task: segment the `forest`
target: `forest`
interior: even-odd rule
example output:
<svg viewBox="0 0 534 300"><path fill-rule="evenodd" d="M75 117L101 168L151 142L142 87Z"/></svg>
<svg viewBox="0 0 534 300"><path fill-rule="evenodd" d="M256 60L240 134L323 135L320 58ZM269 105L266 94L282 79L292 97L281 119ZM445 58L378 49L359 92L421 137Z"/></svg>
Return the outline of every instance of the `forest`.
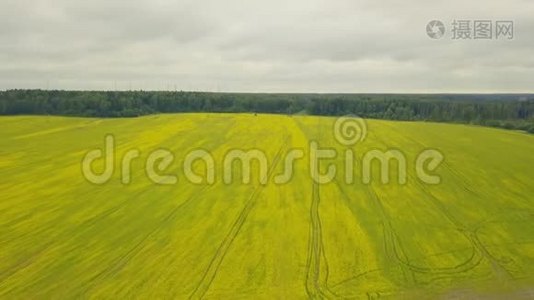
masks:
<svg viewBox="0 0 534 300"><path fill-rule="evenodd" d="M355 115L366 118L413 121L429 121L473 124L526 131L534 134L534 95L530 94L278 94L222 93L173 91L74 91L52 90L8 90L0 92L0 115L52 115L94 117L135 117L150 114L196 112L217 112L289 114L304 114L324 116Z"/></svg>

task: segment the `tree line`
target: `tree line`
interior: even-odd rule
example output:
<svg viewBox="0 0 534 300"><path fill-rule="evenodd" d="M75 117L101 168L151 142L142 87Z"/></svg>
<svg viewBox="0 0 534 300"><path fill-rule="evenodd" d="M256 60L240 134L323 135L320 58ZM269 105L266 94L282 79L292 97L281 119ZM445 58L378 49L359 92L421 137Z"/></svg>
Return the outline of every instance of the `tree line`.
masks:
<svg viewBox="0 0 534 300"><path fill-rule="evenodd" d="M397 120L412 120L467 123L522 130L534 133L534 95L526 94L404 94L266 94L232 93L145 91L80 91L38 90L9 90L0 92L0 115L54 115L96 117L133 117L158 113L215 112L294 114L305 114L327 116L333 116L354 114L366 118Z"/></svg>

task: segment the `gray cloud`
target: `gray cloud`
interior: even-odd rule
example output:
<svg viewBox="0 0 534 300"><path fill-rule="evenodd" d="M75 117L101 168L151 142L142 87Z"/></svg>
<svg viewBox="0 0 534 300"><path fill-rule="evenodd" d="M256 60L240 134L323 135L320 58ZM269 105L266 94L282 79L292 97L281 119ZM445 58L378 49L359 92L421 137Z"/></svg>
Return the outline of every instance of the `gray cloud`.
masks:
<svg viewBox="0 0 534 300"><path fill-rule="evenodd" d="M167 89L235 91L286 92L532 92L534 35L534 2L523 0L497 1L481 0L471 1L453 0L441 3L411 0L404 1L304 0L291 1L181 0L84 1L74 0L0 0L0 89L17 88L103 89L120 88ZM510 41L451 40L450 23L455 19L514 20L516 38ZM442 40L432 40L426 36L425 25L432 19L442 19L450 32Z"/></svg>

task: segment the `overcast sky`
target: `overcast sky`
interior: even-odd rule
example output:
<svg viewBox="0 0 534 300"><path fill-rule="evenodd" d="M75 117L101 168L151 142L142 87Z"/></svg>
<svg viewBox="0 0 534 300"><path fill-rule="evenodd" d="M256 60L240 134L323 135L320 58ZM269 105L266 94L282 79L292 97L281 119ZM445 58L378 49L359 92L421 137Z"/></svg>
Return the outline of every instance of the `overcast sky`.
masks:
<svg viewBox="0 0 534 300"><path fill-rule="evenodd" d="M445 1L385 0L271 0L267 1L245 0L132 0L124 1L102 0L0 0L0 89L22 88L94 89L196 90L254 92L534 92L534 0L449 0ZM514 39L456 40L452 38L452 21L461 20L514 20ZM440 40L427 37L426 24L435 19L443 21L447 32Z"/></svg>

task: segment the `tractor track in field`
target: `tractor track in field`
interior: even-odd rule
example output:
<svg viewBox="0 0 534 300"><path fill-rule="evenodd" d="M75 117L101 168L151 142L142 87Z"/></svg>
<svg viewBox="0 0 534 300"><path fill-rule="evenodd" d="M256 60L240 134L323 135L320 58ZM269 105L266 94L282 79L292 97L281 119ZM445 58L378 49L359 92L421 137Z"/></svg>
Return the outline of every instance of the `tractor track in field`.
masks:
<svg viewBox="0 0 534 300"><path fill-rule="evenodd" d="M435 267L424 267L418 266L410 262L402 245L401 240L393 225L390 217L378 196L372 187L369 186L368 193L378 207L382 217L384 244L385 250L388 258L396 260L402 271L405 281L417 286L419 283L416 278L415 273L435 275L443 275L448 276L460 274L470 271L479 265L482 261L482 257L475 251L473 251L472 255L464 261L457 265L450 267L443 267L439 268ZM473 247L469 247L469 249L473 249Z"/></svg>
<svg viewBox="0 0 534 300"><path fill-rule="evenodd" d="M365 271L358 274L342 280L332 285L331 287L335 288L336 287L341 286L351 281L354 281L358 279L377 272L383 271L383 269L373 269L371 270Z"/></svg>
<svg viewBox="0 0 534 300"><path fill-rule="evenodd" d="M427 187L420 183L417 184L423 192L428 196L431 201L433 205L448 221L455 226L456 231L458 231L469 243L471 245L472 253L471 257L462 263L456 266L448 268L436 268L436 270L441 271L451 271L456 270L459 272L465 272L474 268L480 264L484 255L483 254L484 249L480 248L481 245L476 242L475 237L465 224L456 219L454 216L447 208L440 199L435 196ZM417 182L415 178L411 178L416 182Z"/></svg>
<svg viewBox="0 0 534 300"><path fill-rule="evenodd" d="M476 231L471 229L454 217L440 199L438 198L425 186L412 176L412 180L418 184L418 185L425 194L429 196L434 207L450 222L456 227L456 230L460 232L469 242L472 245L473 253L471 257L462 263L456 266L448 268L418 268L422 271L430 273L439 274L445 271L449 274L454 274L469 271L479 265L485 257L490 263L494 272L499 279L510 279L510 273L501 264L496 258L492 256L484 245L478 238ZM450 173L459 178L464 178L464 176L452 168L449 164L445 163L446 168ZM408 136L404 136L405 138L422 147L426 147L425 145ZM462 184L461 184L466 191L478 197L478 195L468 187ZM386 145L383 140L378 139L382 144Z"/></svg>
<svg viewBox="0 0 534 300"><path fill-rule="evenodd" d="M217 274L219 268L233 242L239 233L248 216L255 206L258 198L265 186L266 185L258 184L254 189L252 193L249 197L244 207L240 212L237 218L234 222L230 230L221 243L204 272L201 279L189 297L189 299L202 299L210 287ZM267 174L267 184L268 184L282 156L283 151L287 147L290 136L287 135L282 145L279 149L275 156Z"/></svg>
<svg viewBox="0 0 534 300"><path fill-rule="evenodd" d="M375 208L378 212L378 214L382 222L384 243L383 246L388 259L392 259L396 260L405 282L409 282L415 284L417 284L414 271L416 271L410 263L394 227L391 221L391 218L388 213L381 200L372 186L370 184L366 186L366 193L369 199L372 199ZM333 181L345 200L344 203L355 218L357 216L348 204L351 200L351 199L342 187L338 180ZM379 140L383 145L383 141Z"/></svg>
<svg viewBox="0 0 534 300"><path fill-rule="evenodd" d="M428 268L417 266L402 258L397 252L395 246L393 248L397 260L412 270L419 273L440 274L447 274L451 275L466 272L473 269L481 263L482 257L475 243L467 232L466 226L465 226L455 218L439 199L434 196L428 189L415 178L408 173L411 178L424 193L429 196L433 205L449 222L455 226L456 230L460 232L466 239L472 247L473 251L471 256L456 266L448 267L440 267ZM397 233L393 229L390 219L388 218L388 224L392 231L392 240L400 244L400 239ZM376 136L375 139L385 146L388 146L383 140ZM422 144L407 137L407 139L412 140L412 142L417 143L424 148ZM376 198L377 196L375 191L370 187ZM380 202L381 208L385 213L385 209Z"/></svg>
<svg viewBox="0 0 534 300"><path fill-rule="evenodd" d="M320 187L318 183L314 181L312 195L312 203L310 207L310 230L308 250L308 255L306 265L306 291L310 299L314 299L327 298L327 299L338 298L339 296L330 290L328 286L328 282L329 271L328 264L324 249L324 242L322 236L322 228L319 211L320 197ZM321 282L321 271L325 272L323 282ZM323 264L324 268L321 268L321 264Z"/></svg>
<svg viewBox="0 0 534 300"><path fill-rule="evenodd" d="M44 254L56 244L56 240L51 240L39 249L31 254L0 273L0 285L5 281L33 263L40 256ZM81 230L89 228L100 221L122 208L133 199L127 199L116 206L104 211L98 215L91 218L83 222L75 228L71 230L68 234L71 238L67 239L70 240L75 233L77 233ZM149 192L146 190L137 195L140 196L143 194ZM177 209L183 206L185 202L178 206Z"/></svg>
<svg viewBox="0 0 534 300"><path fill-rule="evenodd" d="M408 258L396 232L395 228L391 222L391 218L387 212L376 192L369 184L366 191L368 196L379 210L379 214L382 220L384 244L384 249L388 258L396 260L402 272L405 282L410 282L415 284L416 282L414 271L409 262Z"/></svg>
<svg viewBox="0 0 534 300"><path fill-rule="evenodd" d="M126 199L118 204L118 205L111 208L97 215L92 217L85 221L84 221L76 227L78 229L88 225L94 224L95 223L102 218L107 216L118 210L126 205L131 199ZM38 231L28 232L28 233L17 236L17 237L10 240L4 241L5 242L11 242L14 240L38 233L42 233L46 231L46 227L40 227L42 228ZM32 217L30 213L26 216L20 217L20 219L24 219ZM138 196L143 193L144 193L144 191L137 195ZM58 219L60 218L55 218Z"/></svg>
<svg viewBox="0 0 534 300"><path fill-rule="evenodd" d="M50 249L57 243L57 240L53 239L46 243L36 251L23 258L4 270L0 270L0 285L7 280L33 263L33 262ZM105 218L124 207L133 200L130 198L123 201L117 205L104 211L97 215L92 217L85 221L66 233L66 235L70 237L64 241L69 241L77 233L82 229L93 226ZM165 141L170 141L177 137L181 136L184 133L180 132L165 139ZM138 197L150 191L151 190L145 189L135 197ZM218 148L223 144L219 144L213 151ZM227 127L229 128L235 123L232 123ZM198 125L198 128L205 125ZM44 231L45 229L40 230Z"/></svg>
<svg viewBox="0 0 534 300"><path fill-rule="evenodd" d="M22 216L7 223L1 225L4 226L14 225L21 221L32 217L36 212L30 211ZM180 132L164 139L163 138L163 142L171 141L176 138L181 136L184 133ZM110 209L110 211L119 209L129 202L132 199L127 199L114 208ZM18 235L17 239L30 235L35 235L36 231L32 231L22 235ZM100 218L101 215L109 215L106 210L103 214L90 218L90 220ZM65 217L64 216L60 216L50 222L50 223L54 224L58 220ZM86 226L85 222L79 225L82 226ZM75 200L72 204L72 206L76 206ZM138 196L147 191L141 191L141 192ZM41 231L44 231L45 225ZM43 162L47 162L47 160L43 160ZM196 127L200 127L200 125Z"/></svg>
<svg viewBox="0 0 534 300"><path fill-rule="evenodd" d="M496 257L488 250L486 245L480 240L479 235L479 231L483 229L485 225L492 223L500 223L503 221L493 220L489 220L478 223L480 224L476 225L471 234L473 239L478 245L483 252L482 254L489 260L494 271L499 279L503 280L516 279L512 273L501 264L506 264L510 263L510 260L502 259ZM514 223L530 223L532 220L522 220L520 221L514 220ZM532 218L533 214L532 212L525 212L521 211ZM533 241L526 243L533 243ZM517 244L516 242L511 244Z"/></svg>
<svg viewBox="0 0 534 300"><path fill-rule="evenodd" d="M467 238L471 245L469 249L473 249L472 255L465 261L453 267L437 268L426 268L415 265L409 261L405 251L402 246L400 239L391 221L391 219L373 187L367 185L367 193L374 202L380 214L382 220L384 241L384 247L388 257L393 258L397 261L402 271L405 281L418 285L414 272L419 273L429 273L435 275L452 275L466 272L474 268L480 264L482 260L482 256L477 254L476 247L472 240ZM452 223L458 228L462 228L459 221L458 223L447 209L443 207L437 199L431 194L434 206ZM350 198L341 186L337 180L335 182L345 200L350 202ZM430 192L423 188L425 193L430 194ZM356 213L349 207L353 215ZM381 143L385 145L383 141L377 138ZM463 235L467 237L466 233L462 231ZM366 274L367 272L361 273Z"/></svg>
<svg viewBox="0 0 534 300"><path fill-rule="evenodd" d="M0 274L0 286L2 286L5 281L30 265L44 253L51 247L52 242L49 242L41 248L30 255L24 258L24 260L19 261L5 270Z"/></svg>
<svg viewBox="0 0 534 300"><path fill-rule="evenodd" d="M206 185L197 192L192 195L185 201L176 206L170 213L166 215L158 226L156 226L148 233L126 253L114 261L113 263L103 270L89 279L85 285L85 287L81 293L83 295L87 294L91 288L95 286L98 280L104 279L110 275L118 272L146 246L146 242L157 233L166 225L173 220L181 209L189 204L194 200L197 199L213 186Z"/></svg>
<svg viewBox="0 0 534 300"><path fill-rule="evenodd" d="M489 253L483 243L478 239L477 232L479 228L470 228L455 218L439 198L434 195L428 188L414 178L412 178L418 185L430 198L433 204L451 223L455 225L457 230L461 232L479 252L481 255L489 260L497 274L509 273L498 261L498 260ZM467 182L467 181L464 175L453 168L445 161L445 168L456 177L461 179L460 183L467 192L477 197L480 196L462 183ZM405 136L409 140L422 147L425 147L425 145L411 137Z"/></svg>
<svg viewBox="0 0 534 300"><path fill-rule="evenodd" d="M19 217L1 225L2 226L16 225L18 221L24 220L33 216L37 212L31 212L31 211ZM170 142L177 139L180 140L184 133L183 131L179 131L179 132L172 135L161 140L161 143L165 143ZM139 133L131 140L135 140L141 137L145 133L151 131L147 131ZM231 121L233 122L226 126L224 132L227 132L233 125L236 121ZM206 124L198 124L195 128L190 130L195 130L207 126ZM40 163L45 164L49 161L45 158L44 160L35 162L34 163L38 164ZM124 148L136 148L132 145L128 145L123 145ZM218 144L215 148L210 151L216 150L222 146L222 144ZM72 206L76 206L78 204L74 203ZM120 148L117 148L116 151L120 151ZM56 218L59 219L63 218L63 216ZM2 213L5 211L1 211L0 213ZM201 148L200 146L196 148ZM156 146L152 146L155 148ZM17 237L20 238L21 236ZM3 209L6 210L8 209ZM50 222L53 223L55 222Z"/></svg>
<svg viewBox="0 0 534 300"><path fill-rule="evenodd" d="M480 264L482 260L482 256L477 254L475 243L468 238L471 245L470 249L474 249L472 255L465 261L455 266L440 268L428 268L417 266L410 262L402 245L399 237L393 225L390 217L373 187L367 185L367 194L373 201L378 210L382 220L384 241L384 248L389 258L396 260L402 272L405 282L410 282L417 285L415 273L424 273L436 275L452 275L466 272L474 268ZM328 298L340 297L329 291L326 283L321 286L320 279L320 258L322 249L318 241L322 238L321 233L321 225L318 210L318 205L312 204L310 215L312 219L312 223L310 231L310 241L309 252L312 254L308 257L307 266L308 272L306 286L309 298L317 297L317 295ZM433 204L446 218L458 228L462 228L461 223L456 221L450 212L440 204L439 200L433 197ZM334 181L347 201L350 199L338 182ZM302 132L306 135L301 124L297 122ZM312 284L309 283L310 277L313 278ZM317 206L317 211L314 213L314 206ZM315 195L313 202L318 202ZM382 140L378 139L382 144L386 145ZM314 189L314 193L318 193L318 189ZM424 189L425 193L429 194L428 190ZM326 256L325 258L325 264L327 269ZM464 236L467 234L462 231ZM365 272L361 274L366 274L369 272Z"/></svg>
<svg viewBox="0 0 534 300"><path fill-rule="evenodd" d="M0 272L0 285L11 277L24 269L33 263L39 257L45 253L55 245L57 244L57 240L51 239L50 241L23 259L20 260L11 266ZM66 234L69 238L65 241L71 240L74 235L85 228L89 228L115 212L126 206L126 205L132 201L132 197L123 201L117 205L104 211L97 215L92 217L85 221L84 221ZM139 193L136 197L138 197L148 192L150 190L146 189ZM180 136L178 135L173 135L173 137ZM44 227L41 231L45 231ZM171 138L165 139L170 140Z"/></svg>
<svg viewBox="0 0 534 300"><path fill-rule="evenodd" d="M0 285L5 281L17 273L30 265L39 257L45 253L55 245L56 241L52 239L39 249L0 273ZM71 237L81 229L92 226L97 223L101 220L112 214L120 209L126 205L132 199L128 199L123 201L118 205L104 211L96 216L92 217L87 220L83 222L75 228L69 231L67 235ZM146 192L146 191L139 193L142 194Z"/></svg>
<svg viewBox="0 0 534 300"><path fill-rule="evenodd" d="M414 270L408 261L405 251L399 241L398 236L391 222L391 220L387 212L378 196L372 187L368 186L367 191L368 197L371 198L376 208L379 212L380 219L382 220L384 242L383 246L387 256L390 259L395 259L402 273L405 282L411 282L417 284L414 273L417 270ZM351 199L337 180L333 181L336 185L342 196L345 200L344 203L354 217L357 217L350 204ZM336 286L348 281L353 280L371 273L379 271L383 269L376 269L361 273L344 280L336 284ZM401 256L405 256L404 260Z"/></svg>
<svg viewBox="0 0 534 300"><path fill-rule="evenodd" d="M84 289L84 293L87 293L94 284L95 281L115 273L119 271L134 257L144 248L147 240L155 234L165 225L169 222L173 220L180 209L192 202L192 200L197 199L207 191L215 186L207 185L202 187L200 191L192 195L185 201L181 203L170 212L162 221L162 222L151 231L142 239L136 244L125 254L120 257L112 264L105 269L94 276L87 282L91 284L91 286ZM222 146L222 144L218 144L212 151L216 150Z"/></svg>
<svg viewBox="0 0 534 300"><path fill-rule="evenodd" d="M322 225L319 210L319 205L321 201L320 192L320 185L312 178L312 197L310 207L310 224L308 248L308 252L305 269L306 270L305 285L306 293L310 299L334 299L341 298L341 296L332 291L328 286L329 268L326 253L324 249L324 245ZM294 119L294 121L305 138L309 141L311 141L300 121ZM319 136L324 133L319 129ZM317 128L321 128L320 123Z"/></svg>

